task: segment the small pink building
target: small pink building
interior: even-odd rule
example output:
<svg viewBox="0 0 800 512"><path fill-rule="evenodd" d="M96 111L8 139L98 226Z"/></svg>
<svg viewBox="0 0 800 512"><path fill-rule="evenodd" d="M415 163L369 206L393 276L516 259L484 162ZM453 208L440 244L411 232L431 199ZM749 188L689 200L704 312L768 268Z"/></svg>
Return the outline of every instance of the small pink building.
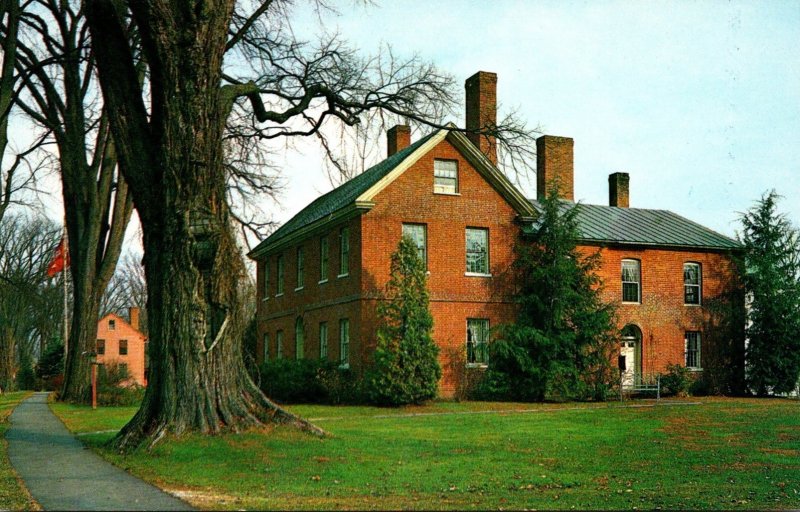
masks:
<svg viewBox="0 0 800 512"><path fill-rule="evenodd" d="M96 346L97 360L98 364L109 364L113 363L125 366L130 376L129 385L136 384L143 386L147 385L145 366L145 356L147 339L145 335L138 330L140 309L132 306L129 310L129 322L114 313L106 314L98 323Z"/></svg>

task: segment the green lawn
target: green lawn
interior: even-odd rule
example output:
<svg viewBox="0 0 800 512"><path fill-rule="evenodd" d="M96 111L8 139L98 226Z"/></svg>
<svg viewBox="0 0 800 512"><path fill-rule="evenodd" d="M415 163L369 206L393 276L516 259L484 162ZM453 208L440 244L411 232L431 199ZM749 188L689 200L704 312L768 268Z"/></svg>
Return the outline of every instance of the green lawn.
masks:
<svg viewBox="0 0 800 512"><path fill-rule="evenodd" d="M0 509L7 510L25 510L38 509L35 503L20 482L15 471L11 467L7 452L7 443L5 439L5 433L9 426L9 417L17 404L31 394L30 392L13 392L0 394Z"/></svg>
<svg viewBox="0 0 800 512"><path fill-rule="evenodd" d="M214 437L191 436L161 442L154 450L123 457L101 447L101 453L117 464L167 489L185 491L189 500L203 508L340 509L367 509L574 508L585 509L678 508L771 509L800 507L800 404L797 400L701 399L696 406L667 401L655 407L620 408L618 403L550 405L463 403L436 403L429 406L398 409L347 407L298 406L290 408L325 428L332 436L321 440L286 428ZM134 410L101 409L94 412L87 408L54 404L54 409L75 431L90 432L121 426ZM98 448L112 433L82 435L83 441ZM627 402L638 406L653 402Z"/></svg>

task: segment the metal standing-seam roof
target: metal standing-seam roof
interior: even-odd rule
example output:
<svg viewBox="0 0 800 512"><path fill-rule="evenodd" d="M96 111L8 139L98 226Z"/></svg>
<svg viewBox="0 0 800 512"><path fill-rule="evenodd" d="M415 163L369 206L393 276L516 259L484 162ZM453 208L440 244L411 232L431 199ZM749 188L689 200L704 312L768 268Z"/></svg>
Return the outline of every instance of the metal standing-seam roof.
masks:
<svg viewBox="0 0 800 512"><path fill-rule="evenodd" d="M580 204L576 218L580 235L580 241L593 243L612 244L623 244L664 247L676 247L702 249L729 250L741 249L741 245L736 241L670 211ZM534 200L530 200L536 211L541 211L541 204ZM573 208L577 204L564 201L562 208Z"/></svg>
<svg viewBox="0 0 800 512"><path fill-rule="evenodd" d="M389 173L415 151L437 133L434 131L398 152L318 198L312 202L274 232L251 251L251 255L258 253L263 247L273 244L300 229L336 212L341 209L352 204L357 198Z"/></svg>

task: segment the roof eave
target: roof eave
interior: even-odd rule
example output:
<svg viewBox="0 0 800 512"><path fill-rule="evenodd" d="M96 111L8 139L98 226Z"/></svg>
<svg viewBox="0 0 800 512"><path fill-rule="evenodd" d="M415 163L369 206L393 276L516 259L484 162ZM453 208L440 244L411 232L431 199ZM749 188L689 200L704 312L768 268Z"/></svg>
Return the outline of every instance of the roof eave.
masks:
<svg viewBox="0 0 800 512"><path fill-rule="evenodd" d="M589 245L618 245L636 247L641 247L661 249L682 250L696 250L722 252L734 252L741 251L743 247L716 246L710 245L671 244L651 242L633 241L602 239L578 238L576 242Z"/></svg>
<svg viewBox="0 0 800 512"><path fill-rule="evenodd" d="M538 214L526 197L463 133L459 131L449 131L446 138L458 149L473 166L507 202L513 206L521 218L536 218Z"/></svg>
<svg viewBox="0 0 800 512"><path fill-rule="evenodd" d="M291 245L298 240L306 237L311 233L321 230L330 225L336 223L349 219L362 214L373 208L375 203L368 201L357 200L337 210L329 215L300 228L272 242L268 238L246 255L251 259L255 260L269 253L280 250Z"/></svg>

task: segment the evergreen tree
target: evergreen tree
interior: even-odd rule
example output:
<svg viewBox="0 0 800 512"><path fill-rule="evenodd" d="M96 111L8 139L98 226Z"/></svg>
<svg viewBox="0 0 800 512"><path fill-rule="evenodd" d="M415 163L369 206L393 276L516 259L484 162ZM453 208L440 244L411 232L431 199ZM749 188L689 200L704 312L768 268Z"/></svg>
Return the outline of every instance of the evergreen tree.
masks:
<svg viewBox="0 0 800 512"><path fill-rule="evenodd" d="M516 323L501 329L501 338L490 345L489 371L483 388L491 394L515 400L540 401L546 398L573 399L604 399L613 382L610 358L616 334L613 305L602 301L600 294L601 281L595 272L600 264L599 252L585 258L577 251L576 242L578 235L576 218L580 205L566 208L553 188L541 204L542 210L530 240L518 246L518 257L515 265L519 309Z"/></svg>
<svg viewBox="0 0 800 512"><path fill-rule="evenodd" d="M770 392L785 393L796 389L800 375L800 233L792 225L784 214L776 213L776 203L779 197L774 190L761 197L751 210L741 215L741 221L744 229L742 239L744 246L744 281L749 303L749 323L746 332L749 341L746 351L747 379L749 388L760 396Z"/></svg>
<svg viewBox="0 0 800 512"><path fill-rule="evenodd" d="M57 339L50 342L38 362L36 368L36 376L41 379L48 379L64 373L64 346L61 340Z"/></svg>
<svg viewBox="0 0 800 512"><path fill-rule="evenodd" d="M374 366L367 378L367 383L370 399L376 403L386 405L399 405L422 402L436 397L438 381L442 373L437 359L438 349L432 338L433 321L429 308L429 294L427 289L425 265L418 255L417 248L411 238L403 237L391 258L391 276L387 288L387 300L378 305L378 315L383 320L378 330Z"/></svg>

